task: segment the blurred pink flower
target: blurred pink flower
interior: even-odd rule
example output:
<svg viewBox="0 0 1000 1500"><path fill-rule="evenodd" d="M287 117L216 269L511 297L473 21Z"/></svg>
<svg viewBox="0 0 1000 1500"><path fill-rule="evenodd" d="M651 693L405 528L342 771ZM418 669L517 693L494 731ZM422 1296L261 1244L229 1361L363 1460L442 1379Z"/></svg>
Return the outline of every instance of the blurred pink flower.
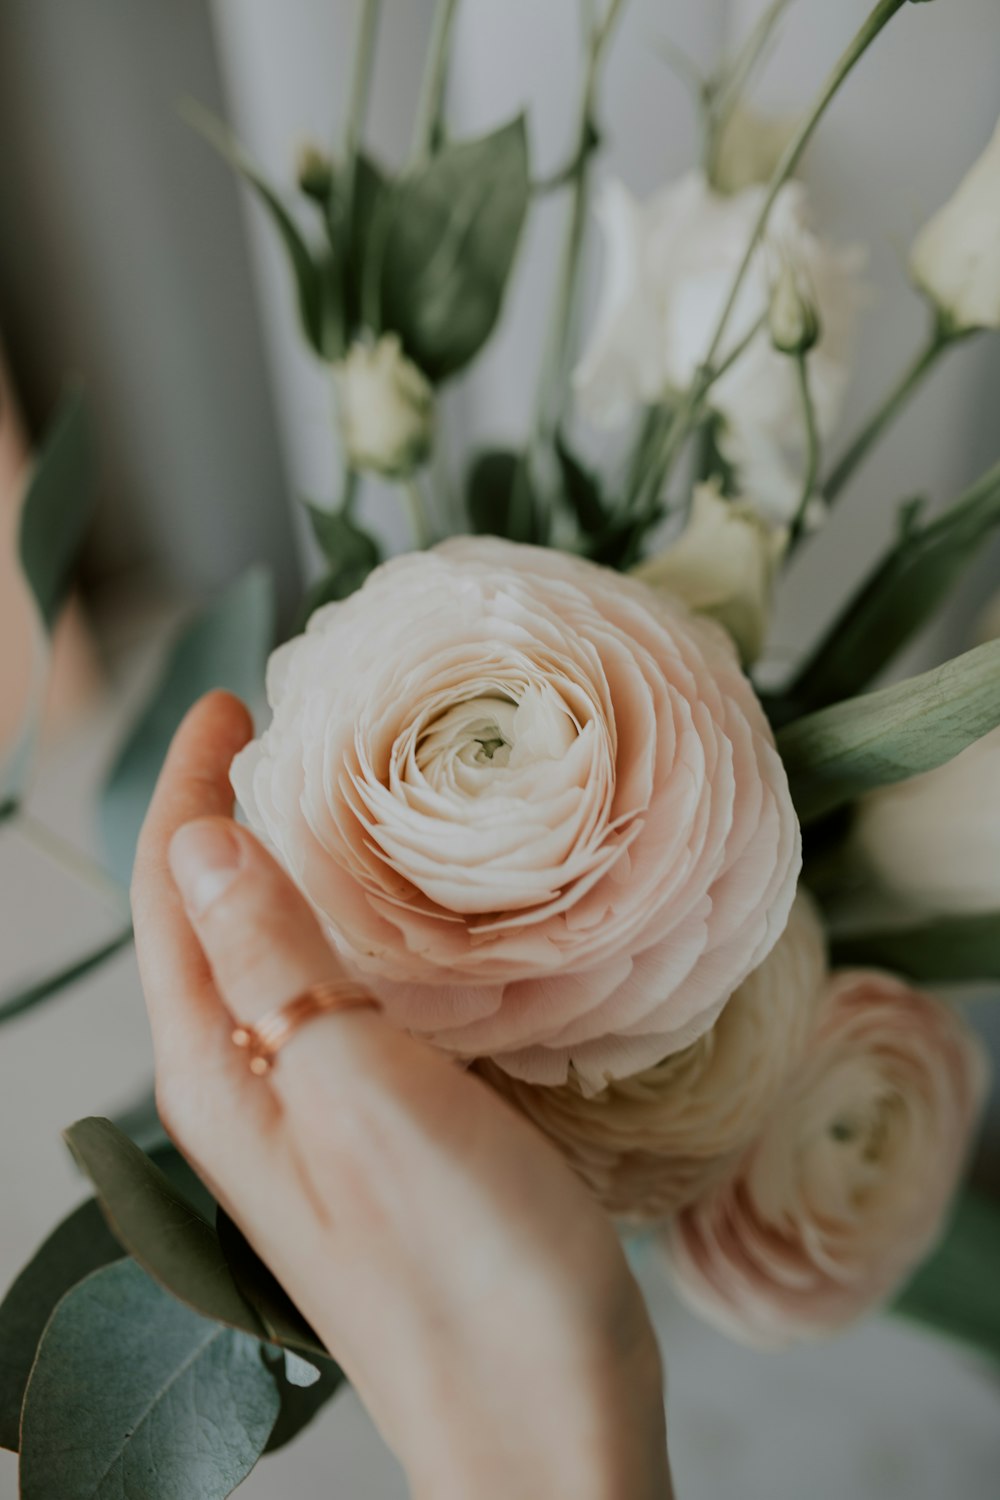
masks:
<svg viewBox="0 0 1000 1500"><path fill-rule="evenodd" d="M986 1067L982 1052L965 1022L942 1002L880 972L852 971L833 976L808 1057L785 1097L735 1172L720 1186L680 1214L666 1232L665 1243L679 1291L707 1319L742 1341L766 1347L781 1347L835 1330L890 1295L930 1250L939 1235L964 1164L985 1091Z"/></svg>

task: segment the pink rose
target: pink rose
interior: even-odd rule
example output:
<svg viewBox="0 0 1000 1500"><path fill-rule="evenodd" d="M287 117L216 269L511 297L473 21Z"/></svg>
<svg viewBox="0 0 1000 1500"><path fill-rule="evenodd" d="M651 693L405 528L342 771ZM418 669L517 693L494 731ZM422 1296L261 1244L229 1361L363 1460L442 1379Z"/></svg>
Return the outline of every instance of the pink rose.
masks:
<svg viewBox="0 0 1000 1500"><path fill-rule="evenodd" d="M567 1084L555 1087L533 1085L511 1077L491 1061L477 1063L477 1071L551 1139L608 1212L627 1225L659 1222L705 1193L732 1169L781 1095L807 1047L827 983L827 954L819 917L805 889L800 889L786 929L766 959L738 988L711 1029L688 1047L635 1075L611 1083L595 1096L587 1097L572 1076Z"/></svg>
<svg viewBox="0 0 1000 1500"><path fill-rule="evenodd" d="M986 1065L973 1033L949 1006L882 973L852 970L833 977L808 1058L765 1129L727 1181L678 1216L666 1234L666 1248L679 1290L706 1318L741 1341L766 1347L780 1347L832 1331L888 1296L928 1253L939 1235L964 1163L986 1088Z"/></svg>
<svg viewBox="0 0 1000 1500"><path fill-rule="evenodd" d="M252 827L267 837L324 920L346 963L366 980L398 1023L462 1057L494 1056L509 1073L540 1083L562 1083L571 1063L588 1088L639 1070L688 1045L711 1026L731 992L771 949L787 923L800 863L799 832L782 765L762 710L723 631L639 583L556 551L461 537L383 566L348 600L318 610L304 635L276 651L267 674L272 726L233 763L233 784Z"/></svg>

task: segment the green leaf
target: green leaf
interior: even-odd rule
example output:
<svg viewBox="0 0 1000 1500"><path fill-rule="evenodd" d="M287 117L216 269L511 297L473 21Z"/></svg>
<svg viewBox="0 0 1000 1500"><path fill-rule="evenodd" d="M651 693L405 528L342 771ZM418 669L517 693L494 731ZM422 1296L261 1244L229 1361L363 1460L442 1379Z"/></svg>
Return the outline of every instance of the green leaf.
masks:
<svg viewBox="0 0 1000 1500"><path fill-rule="evenodd" d="M49 1236L11 1286L0 1307L0 1447L18 1451L20 1418L25 1389L44 1328L57 1304L67 1292L95 1270L124 1256L124 1251L110 1231L95 1200L91 1199L75 1210Z"/></svg>
<svg viewBox="0 0 1000 1500"><path fill-rule="evenodd" d="M64 394L49 431L35 459L21 507L19 523L19 560L46 636L51 633L67 597L80 550L94 510L96 461L94 439L82 391L72 388ZM23 723L0 768L0 817L14 814L29 776L40 719L44 708L48 676L48 651L33 652L32 675Z"/></svg>
<svg viewBox="0 0 1000 1500"><path fill-rule="evenodd" d="M19 989L0 996L0 1026L12 1020L61 993L107 961L130 944L132 940L132 929L130 925L89 952L50 974Z"/></svg>
<svg viewBox="0 0 1000 1500"><path fill-rule="evenodd" d="M382 560L378 542L341 511L327 511L307 503L306 507L315 537L333 571L341 574L357 573L366 575Z"/></svg>
<svg viewBox="0 0 1000 1500"><path fill-rule="evenodd" d="M19 553L21 565L47 631L51 631L66 600L79 551L94 511L96 463L94 437L81 390L71 388L63 398L51 428L32 469L20 516Z"/></svg>
<svg viewBox="0 0 1000 1500"><path fill-rule="evenodd" d="M324 302L330 282L282 201L258 170L224 122L193 101L184 101L181 114L250 186L266 210L277 232L289 262L296 289L300 321L307 340L314 350L321 355L339 352L325 347L328 322Z"/></svg>
<svg viewBox="0 0 1000 1500"><path fill-rule="evenodd" d="M878 786L903 780L946 762L1000 723L1000 642L989 642L931 671L885 689L834 705L791 723L779 732L777 741L800 819L806 823Z"/></svg>
<svg viewBox="0 0 1000 1500"><path fill-rule="evenodd" d="M559 437L556 442L556 451L562 477L564 495L576 519L581 532L588 537L599 535L608 527L610 517L601 495L600 486L595 476L582 466Z"/></svg>
<svg viewBox="0 0 1000 1500"><path fill-rule="evenodd" d="M893 1311L931 1327L997 1362L1000 1358L1000 1204L969 1189L959 1199L953 1221L943 1241L896 1300Z"/></svg>
<svg viewBox="0 0 1000 1500"><path fill-rule="evenodd" d="M203 1319L168 1296L131 1261L125 1260L97 1271L62 1299L45 1331L25 1397L20 1474L23 1500L223 1500L242 1482L264 1450L279 1413L279 1393L255 1339Z"/></svg>
<svg viewBox="0 0 1000 1500"><path fill-rule="evenodd" d="M992 532L1000 525L1000 468L994 468L960 500L931 522L921 526L912 506L903 508L899 537L838 617L795 680L787 695L805 712L859 693L883 670L906 643L952 595L965 569L978 557Z"/></svg>
<svg viewBox="0 0 1000 1500"><path fill-rule="evenodd" d="M270 1365L281 1399L281 1409L265 1450L266 1453L272 1453L287 1445L310 1423L319 1412L345 1384L345 1379L337 1366L329 1361L325 1362L317 1380L307 1387L295 1384L288 1376L285 1360Z"/></svg>
<svg viewBox="0 0 1000 1500"><path fill-rule="evenodd" d="M526 134L522 117L485 138L448 146L397 182L382 244L380 295L382 328L398 332L409 355L433 381L441 380L465 366L485 343L497 320L530 197Z"/></svg>
<svg viewBox="0 0 1000 1500"><path fill-rule="evenodd" d="M380 257L381 223L391 201L391 190L383 173L370 157L361 154L357 157L347 283L347 319L349 329L355 333L366 321L366 288L370 278L377 277Z"/></svg>
<svg viewBox="0 0 1000 1500"><path fill-rule="evenodd" d="M261 692L266 661L273 639L273 589L268 575L261 569L252 569L227 589L210 608L196 617L182 632L170 652L159 681L117 755L102 792L100 810L101 829L109 868L125 885L129 881L138 834L171 739L185 713L200 696L213 689L224 688L247 700Z"/></svg>
<svg viewBox="0 0 1000 1500"><path fill-rule="evenodd" d="M1000 980L1000 911L966 916L933 917L914 925L888 927L880 930L835 932L831 938L833 961L838 966L871 966L885 968L925 983L952 983Z"/></svg>
<svg viewBox="0 0 1000 1500"><path fill-rule="evenodd" d="M271 1341L279 1345L307 1352L310 1359L323 1368L332 1362L321 1340L298 1310L286 1292L235 1224L220 1208L216 1215L216 1229L221 1247L234 1280L244 1298L253 1309Z"/></svg>
<svg viewBox="0 0 1000 1500"><path fill-rule="evenodd" d="M268 1332L242 1295L231 1274L214 1228L193 1208L191 1202L145 1154L108 1120L90 1118L79 1121L64 1133L78 1165L89 1178L114 1235L144 1269L177 1298L205 1316L264 1339Z"/></svg>
<svg viewBox="0 0 1000 1500"><path fill-rule="evenodd" d="M489 450L478 455L469 474L466 497L467 510L472 530L477 534L492 534L518 542L544 543L545 531L526 461L517 454L502 450Z"/></svg>

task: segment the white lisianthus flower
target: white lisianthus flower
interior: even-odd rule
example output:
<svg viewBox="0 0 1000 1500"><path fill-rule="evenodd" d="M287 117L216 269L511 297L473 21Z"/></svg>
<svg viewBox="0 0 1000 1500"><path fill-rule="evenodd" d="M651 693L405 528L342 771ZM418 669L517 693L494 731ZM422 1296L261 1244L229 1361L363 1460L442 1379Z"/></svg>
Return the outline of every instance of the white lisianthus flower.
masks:
<svg viewBox="0 0 1000 1500"><path fill-rule="evenodd" d="M846 971L832 976L806 1056L767 1124L731 1176L677 1216L664 1232L664 1244L678 1290L706 1319L739 1340L760 1347L778 1348L833 1332L890 1296L935 1245L960 1179L985 1096L989 1067L975 1036L956 1010L882 972Z"/></svg>
<svg viewBox="0 0 1000 1500"><path fill-rule="evenodd" d="M955 758L928 772L870 793L858 806L853 835L856 849L877 879L891 891L921 911L957 914L1000 910L1000 728L972 743Z"/></svg>
<svg viewBox="0 0 1000 1500"><path fill-rule="evenodd" d="M720 192L728 194L737 193L750 186L769 183L786 149L799 128L799 116L763 114L744 104L738 104L730 111L722 130L714 153L713 182Z"/></svg>
<svg viewBox="0 0 1000 1500"><path fill-rule="evenodd" d="M807 893L800 888L785 931L766 960L735 991L712 1030L683 1051L638 1074L618 1080L592 1098L573 1080L560 1087L537 1087L512 1078L491 1062L476 1064L476 1070L552 1140L608 1212L626 1224L655 1224L699 1197L724 1177L759 1130L804 1054L819 1011L827 976L825 941L818 915Z"/></svg>
<svg viewBox="0 0 1000 1500"><path fill-rule="evenodd" d="M770 525L748 501L724 499L714 484L701 484L695 488L689 522L679 538L662 552L632 570L644 582L684 600L694 611L711 616L727 629L737 645L745 666L755 661L762 650L770 620L773 590L777 568L787 543L787 530Z"/></svg>
<svg viewBox="0 0 1000 1500"><path fill-rule="evenodd" d="M655 404L689 385L705 357L763 202L765 188L752 187L730 197L716 193L701 173L693 171L642 203L618 180L607 181L597 205L607 246L602 301L590 343L573 378L584 412L599 426L621 426L642 404ZM813 293L823 335L809 356L810 383L821 438L829 437L839 416L846 385L863 255L856 249L834 249L808 229L804 186L791 181L779 192L764 240L753 259L728 326L721 358L764 322L744 353L711 389L709 403L725 420L720 444L725 457L738 469L741 490L754 496L758 508L777 521L790 520L799 501L805 437L794 363L774 349L766 323L777 268L787 262L796 266Z"/></svg>
<svg viewBox="0 0 1000 1500"><path fill-rule="evenodd" d="M943 313L951 330L957 333L979 329L1000 330L1000 124L989 145L967 175L952 198L922 229L913 247L910 264L912 279Z"/></svg>
<svg viewBox="0 0 1000 1500"><path fill-rule="evenodd" d="M341 434L349 463L356 469L369 469L390 477L405 476L427 458L433 437L434 394L430 383L416 365L404 355L398 335L386 333L373 344L355 342L343 360L334 366Z"/></svg>

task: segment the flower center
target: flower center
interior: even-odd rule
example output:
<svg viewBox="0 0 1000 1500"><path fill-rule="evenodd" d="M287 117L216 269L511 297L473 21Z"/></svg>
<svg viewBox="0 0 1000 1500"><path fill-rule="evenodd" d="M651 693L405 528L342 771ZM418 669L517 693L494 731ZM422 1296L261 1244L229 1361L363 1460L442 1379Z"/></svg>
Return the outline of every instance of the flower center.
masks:
<svg viewBox="0 0 1000 1500"><path fill-rule="evenodd" d="M529 685L519 698L498 694L485 694L464 700L443 711L423 730L416 744L416 763L427 782L440 789L446 786L472 797L497 788L499 778L507 779L541 761L561 760L576 737L577 729L556 694Z"/></svg>

